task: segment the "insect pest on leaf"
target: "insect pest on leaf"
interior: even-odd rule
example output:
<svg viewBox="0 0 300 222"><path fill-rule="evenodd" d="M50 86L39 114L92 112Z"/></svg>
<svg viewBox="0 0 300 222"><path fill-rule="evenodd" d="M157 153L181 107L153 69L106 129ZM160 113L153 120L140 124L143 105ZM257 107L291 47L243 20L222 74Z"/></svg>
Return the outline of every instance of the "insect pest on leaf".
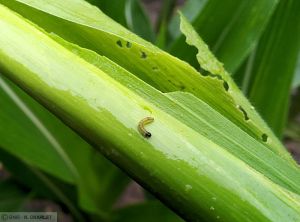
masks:
<svg viewBox="0 0 300 222"><path fill-rule="evenodd" d="M145 129L145 125L146 125L154 121L154 118L152 117L146 117L144 118L139 122L138 127L139 132L146 138L150 138L151 137L151 133L149 132Z"/></svg>

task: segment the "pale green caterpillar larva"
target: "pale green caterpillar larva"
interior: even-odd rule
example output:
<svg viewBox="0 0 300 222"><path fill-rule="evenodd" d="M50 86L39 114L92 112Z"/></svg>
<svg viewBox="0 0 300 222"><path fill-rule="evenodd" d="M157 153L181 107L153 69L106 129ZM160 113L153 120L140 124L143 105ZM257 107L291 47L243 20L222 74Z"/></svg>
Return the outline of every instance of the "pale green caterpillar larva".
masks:
<svg viewBox="0 0 300 222"><path fill-rule="evenodd" d="M138 127L139 132L146 138L150 138L151 137L151 133L147 131L144 127L146 125L154 121L154 118L150 117L146 117L144 118L139 122Z"/></svg>

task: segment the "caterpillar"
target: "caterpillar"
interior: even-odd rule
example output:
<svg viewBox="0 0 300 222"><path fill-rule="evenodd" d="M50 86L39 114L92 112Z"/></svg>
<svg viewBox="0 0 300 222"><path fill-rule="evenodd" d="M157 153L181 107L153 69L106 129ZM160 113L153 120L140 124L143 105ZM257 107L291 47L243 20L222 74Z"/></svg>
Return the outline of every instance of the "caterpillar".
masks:
<svg viewBox="0 0 300 222"><path fill-rule="evenodd" d="M150 123L154 121L154 118L150 117L146 117L144 118L139 122L138 127L139 132L146 138L150 138L151 137L151 133L147 131L144 127L145 125Z"/></svg>

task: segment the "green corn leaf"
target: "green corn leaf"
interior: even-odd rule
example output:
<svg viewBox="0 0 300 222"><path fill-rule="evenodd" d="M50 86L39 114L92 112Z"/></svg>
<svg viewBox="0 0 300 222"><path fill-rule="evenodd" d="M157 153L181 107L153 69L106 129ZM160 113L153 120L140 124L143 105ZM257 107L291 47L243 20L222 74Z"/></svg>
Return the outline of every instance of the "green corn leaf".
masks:
<svg viewBox="0 0 300 222"><path fill-rule="evenodd" d="M182 108L179 103L170 101L169 96L163 94L150 86L144 89L145 84L134 76L122 73L116 64L99 60L107 69L99 68L97 64L91 63L77 55L33 25L5 7L0 6L0 31L0 69L7 76L57 115L66 123L95 145L110 159L154 193L169 206L186 219L209 221L219 220L228 221L296 221L300 219L300 199L298 195L278 185L234 155L200 131L203 126L192 126L193 120L187 110ZM140 120L147 116L153 116L155 121L145 127L154 135L147 140L140 134L137 128ZM178 67L182 67L179 60L169 60L164 59L165 65L176 71ZM269 142L264 143L256 139L249 146L263 146L267 151L269 147L277 146ZM157 99L152 94L159 94L166 102L152 102ZM285 160L286 166L293 170L300 170ZM202 90L209 94L210 84L204 85ZM271 153L281 160L281 156L274 149ZM219 112L217 108L205 100L204 102ZM181 119L173 111L182 115ZM295 177L294 184L299 185ZM247 133L248 138L254 138ZM146 99L147 95L153 99ZM108 73L115 68L114 72ZM130 53L126 59L131 57Z"/></svg>
<svg viewBox="0 0 300 222"><path fill-rule="evenodd" d="M109 209L123 189L127 182L126 178L117 168L112 165L104 158L98 154L83 140L63 124L55 117L39 104L11 83L1 77L0 82L0 103L2 108L0 112L0 119L1 125L7 127L0 127L0 144L1 148L14 155L24 161L43 170L48 173L68 183L77 184L79 191L79 200L82 207L86 210L98 213ZM107 188L117 182L114 192L107 192Z"/></svg>
<svg viewBox="0 0 300 222"><path fill-rule="evenodd" d="M159 31L156 37L155 45L162 49L165 49L166 47L167 41L168 39L167 26L165 22L163 22L160 27Z"/></svg>
<svg viewBox="0 0 300 222"><path fill-rule="evenodd" d="M176 3L175 0L165 0L167 1L163 1L161 8L156 26L157 31L158 33L156 39L156 45L162 49L166 48L167 45L169 41L168 25L171 17L173 13L174 8Z"/></svg>
<svg viewBox="0 0 300 222"><path fill-rule="evenodd" d="M127 2L126 0L85 0L95 6L96 6L100 9L105 13L110 15L110 17L114 19L117 22L123 25L123 26L127 26L127 20L125 14L125 10Z"/></svg>
<svg viewBox="0 0 300 222"><path fill-rule="evenodd" d="M0 127L1 132L0 133L1 137L0 144L3 149L7 148L8 151L27 162L32 163L34 162L36 166L57 177L73 184L78 173L68 156L57 141L38 118L34 114L23 101L29 101L34 104L34 100L23 93L17 87L10 83L1 76L0 83L1 88L0 93L1 101L0 99L0 104L2 108L0 113L1 125L7 127ZM23 97L19 97L15 92L16 90ZM24 149L24 147L31 147L31 150ZM34 106L40 106L38 103Z"/></svg>
<svg viewBox="0 0 300 222"><path fill-rule="evenodd" d="M83 1L77 0L69 0L65 1L49 0L41 2L37 0L31 1L23 0L6 2L0 0L0 2L12 8L48 31L55 33L67 40L106 56L156 88L164 92L170 92L179 90L190 92L213 107L232 121L236 123L254 138L259 140L292 164L295 164L289 153L285 149L246 99L237 88L228 75L223 76L223 81L218 75L214 76L205 76L201 75L194 69L186 63L160 50L127 30L107 17L100 11ZM208 49L204 46L204 53ZM70 34L76 31L76 35Z"/></svg>
<svg viewBox="0 0 300 222"><path fill-rule="evenodd" d="M105 13L110 15L110 17L120 24L128 28L135 33L140 36L150 41L154 41L154 32L147 14L144 9L140 1L141 0L85 0L95 6L96 6L100 9Z"/></svg>
<svg viewBox="0 0 300 222"><path fill-rule="evenodd" d="M202 11L205 5L207 4L208 0L189 0L184 3L183 7L180 8L180 11L186 16L189 21L194 21L197 17ZM179 27L180 27L180 18L179 14L175 14L170 22L169 27L168 26L171 40L172 38L172 42L178 38L182 34Z"/></svg>
<svg viewBox="0 0 300 222"><path fill-rule="evenodd" d="M205 4L202 9L198 12L199 14L192 20L190 20L197 31L211 48L221 62L223 62L226 68L229 72L234 73L255 46L260 36L271 16L279 0L266 0L244 1L235 0L233 1L227 1L211 0L209 1L201 1L197 4ZM184 37L180 36L171 47L170 52L178 57L190 62L194 67L198 67L197 61L195 59L195 52L184 43Z"/></svg>
<svg viewBox="0 0 300 222"><path fill-rule="evenodd" d="M173 10L176 4L176 1L174 0L165 0L164 2L163 0L161 7L157 23L156 28L157 26L157 30L160 30L162 25L164 25L168 24L170 19L173 12Z"/></svg>
<svg viewBox="0 0 300 222"><path fill-rule="evenodd" d="M300 50L300 19L299 15L300 7L300 2L296 0L290 0L288 1L281 1L276 11L262 37L252 56L250 56L246 69L248 73L242 72L240 74L244 79L242 87L249 96L250 100L273 130L278 137L281 137L286 121L289 104L290 91L294 74L296 69L299 50Z"/></svg>
<svg viewBox="0 0 300 222"><path fill-rule="evenodd" d="M155 37L154 33L150 20L141 3L140 0L127 0L125 4L125 13L127 24L130 30L131 30L138 35L143 38L149 41L153 42Z"/></svg>
<svg viewBox="0 0 300 222"><path fill-rule="evenodd" d="M255 113L254 108L243 96L236 85L233 81L230 76L224 69L222 63L220 63L208 49L208 47L198 35L191 25L190 25L185 17L181 14L181 30L186 37L186 40L188 44L196 47L198 51L196 57L202 69L202 73L209 78L213 78L217 79L223 83L223 87L228 90L226 90L231 96L233 100L236 104L236 108L242 113L244 117L245 123L251 125L255 127L252 123L253 120L256 123L263 122L261 118ZM268 134L262 132L261 139L266 142L268 139ZM264 128L264 123L260 124L260 128ZM245 107L250 107L250 109L246 111ZM238 123L239 127L241 127L241 123ZM246 126L244 130L247 131Z"/></svg>

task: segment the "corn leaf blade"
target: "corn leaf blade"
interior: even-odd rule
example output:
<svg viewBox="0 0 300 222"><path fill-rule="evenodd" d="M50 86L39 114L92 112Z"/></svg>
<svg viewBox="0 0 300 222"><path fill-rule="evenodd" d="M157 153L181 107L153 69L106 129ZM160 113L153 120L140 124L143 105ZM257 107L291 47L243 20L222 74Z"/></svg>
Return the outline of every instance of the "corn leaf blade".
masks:
<svg viewBox="0 0 300 222"><path fill-rule="evenodd" d="M244 92L248 95L250 100L278 137L281 137L286 124L287 115L289 104L289 99L292 82L297 65L298 56L300 48L300 19L298 15L300 8L299 1L281 1L270 22L252 55L248 61L246 70L240 73L237 78L244 79L242 85Z"/></svg>
<svg viewBox="0 0 300 222"><path fill-rule="evenodd" d="M209 1L201 1L197 4L205 4L198 14L191 22L197 31L211 48L218 59L223 62L227 70L231 73L235 72L253 49L262 33L277 5L279 1L277 0L266 0L244 1L235 0L233 1L225 1L211 0ZM170 52L180 58L184 59L196 67L198 67L197 61L195 59L195 51L190 47L186 47L184 40L184 35L177 38L171 47Z"/></svg>
<svg viewBox="0 0 300 222"><path fill-rule="evenodd" d="M48 111L18 88L6 80L1 77L0 86L0 104L2 108L0 112L0 119L1 125L7 127L0 127L1 134L0 147L23 161L35 166L67 183L77 185L78 189L78 200L83 209L97 213L107 210L110 208L128 181L125 176L119 170L100 155L82 139L69 129ZM107 193L107 188L118 181L115 191Z"/></svg>

